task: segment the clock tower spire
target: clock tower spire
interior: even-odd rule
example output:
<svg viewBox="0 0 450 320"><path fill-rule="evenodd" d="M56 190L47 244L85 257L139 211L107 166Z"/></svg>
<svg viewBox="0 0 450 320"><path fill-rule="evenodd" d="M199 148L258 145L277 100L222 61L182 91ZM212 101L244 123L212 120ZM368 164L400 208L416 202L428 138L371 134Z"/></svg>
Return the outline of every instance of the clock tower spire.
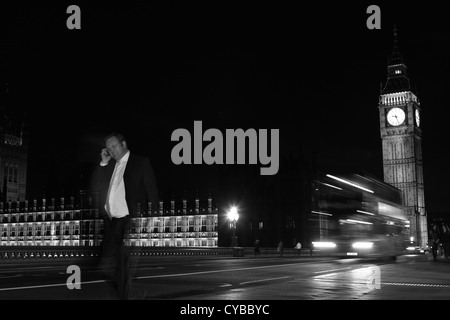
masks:
<svg viewBox="0 0 450 320"><path fill-rule="evenodd" d="M407 68L404 62L403 57L399 49L398 40L398 32L396 27L394 25L394 38L393 49L391 54L388 58L387 77L387 81L382 89L382 93L385 94L393 93L401 91L407 91L411 90L410 80L407 75Z"/></svg>
<svg viewBox="0 0 450 320"><path fill-rule="evenodd" d="M421 108L419 99L411 89L410 81L407 75L407 68L399 49L397 28L394 26L394 41L392 54L388 57L387 76L387 82L382 86L379 100L380 130L382 144L384 181L401 190L403 198L403 203L410 222L410 237L421 246L425 246L428 241L427 223L425 207L422 152Z"/></svg>

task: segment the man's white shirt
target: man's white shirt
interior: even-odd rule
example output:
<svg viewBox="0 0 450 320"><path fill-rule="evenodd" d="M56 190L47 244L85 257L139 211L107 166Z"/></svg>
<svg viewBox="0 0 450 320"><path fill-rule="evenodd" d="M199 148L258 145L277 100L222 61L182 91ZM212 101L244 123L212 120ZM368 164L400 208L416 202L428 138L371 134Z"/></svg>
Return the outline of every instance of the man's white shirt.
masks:
<svg viewBox="0 0 450 320"><path fill-rule="evenodd" d="M111 179L107 196L106 201L105 208L110 218L120 218L129 215L128 207L126 202L125 195L125 186L123 177L128 160L129 159L130 151L128 151L120 160L116 161L115 168L113 173ZM100 165L104 166L105 164L101 163Z"/></svg>

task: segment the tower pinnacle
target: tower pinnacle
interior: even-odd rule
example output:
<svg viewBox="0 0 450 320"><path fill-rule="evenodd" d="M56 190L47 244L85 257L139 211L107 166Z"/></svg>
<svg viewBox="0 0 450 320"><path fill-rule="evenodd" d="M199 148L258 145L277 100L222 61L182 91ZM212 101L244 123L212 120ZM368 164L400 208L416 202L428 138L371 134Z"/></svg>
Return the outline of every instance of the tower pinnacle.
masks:
<svg viewBox="0 0 450 320"><path fill-rule="evenodd" d="M394 25L393 32L393 47L391 56L388 59L388 65L393 65L404 64L403 59L403 57L399 49L398 40L398 30L396 26L397 25Z"/></svg>

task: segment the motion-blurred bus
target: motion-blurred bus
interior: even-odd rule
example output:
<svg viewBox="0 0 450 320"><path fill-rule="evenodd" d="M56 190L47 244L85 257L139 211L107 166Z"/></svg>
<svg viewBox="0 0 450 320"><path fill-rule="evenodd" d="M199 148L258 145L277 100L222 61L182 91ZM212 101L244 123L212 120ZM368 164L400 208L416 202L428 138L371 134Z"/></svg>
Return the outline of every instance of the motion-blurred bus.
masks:
<svg viewBox="0 0 450 320"><path fill-rule="evenodd" d="M313 255L318 252L328 255L350 257L390 257L394 258L404 253L409 244L410 223L405 213L402 203L402 195L400 190L390 185L375 179L356 174L344 176L343 175L323 174L314 182L313 191L313 203L309 218Z"/></svg>

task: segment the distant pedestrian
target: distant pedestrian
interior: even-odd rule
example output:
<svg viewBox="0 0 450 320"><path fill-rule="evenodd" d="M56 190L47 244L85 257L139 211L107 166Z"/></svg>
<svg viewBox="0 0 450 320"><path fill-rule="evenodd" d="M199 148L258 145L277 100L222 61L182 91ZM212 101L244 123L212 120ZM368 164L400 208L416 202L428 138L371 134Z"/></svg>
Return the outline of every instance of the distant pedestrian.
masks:
<svg viewBox="0 0 450 320"><path fill-rule="evenodd" d="M437 261L437 254L438 248L440 244L440 238L439 240L440 233L438 228L436 224L432 224L432 226L430 232L429 237L431 241L432 246L431 247L433 258L434 261Z"/></svg>
<svg viewBox="0 0 450 320"><path fill-rule="evenodd" d="M295 249L296 249L299 256L301 254L301 250L302 246L300 242L297 242L296 247L295 245Z"/></svg>
<svg viewBox="0 0 450 320"><path fill-rule="evenodd" d="M254 248L254 252L255 256L259 256L260 254L260 243L258 239L255 242Z"/></svg>
<svg viewBox="0 0 450 320"><path fill-rule="evenodd" d="M278 245L277 251L279 252L280 257L283 256L283 248L284 250L283 246L283 242L281 240Z"/></svg>
<svg viewBox="0 0 450 320"><path fill-rule="evenodd" d="M442 233L441 240L442 248L444 252L445 257L447 260L450 254L450 229L447 225L443 223L442 226Z"/></svg>

